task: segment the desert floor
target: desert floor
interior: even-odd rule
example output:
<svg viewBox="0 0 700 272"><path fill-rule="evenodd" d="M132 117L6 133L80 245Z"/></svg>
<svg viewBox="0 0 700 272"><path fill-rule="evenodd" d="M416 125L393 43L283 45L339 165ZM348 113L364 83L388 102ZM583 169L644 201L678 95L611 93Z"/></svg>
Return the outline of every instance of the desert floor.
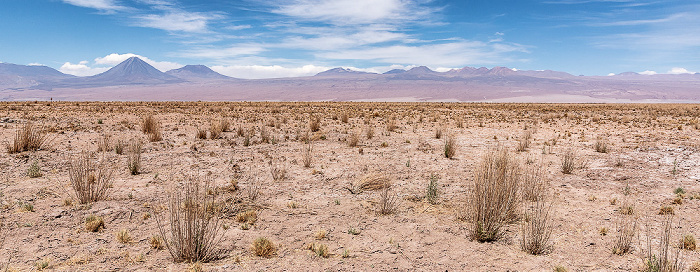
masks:
<svg viewBox="0 0 700 272"><path fill-rule="evenodd" d="M670 253L680 252L685 270L700 261L700 251L677 249L682 236L700 236L700 106L692 104L495 104L426 103L275 103L17 102L0 104L0 133L5 144L12 146L16 132L31 122L47 140L39 150L12 153L2 150L1 202L4 242L0 251L0 265L19 271L42 269L62 271L181 271L202 269L206 271L552 271L556 266L571 271L634 271L642 269L650 240L652 251L657 252L665 216L658 214L664 205L673 208ZM495 242L480 243L469 238L473 225L465 216L469 193L484 155L500 147L508 150L524 169L542 169L547 203L551 203L551 253L531 256L520 248L522 219L507 226L506 236ZM160 234L156 218L168 223L167 207L170 195L186 180L210 181L212 188L208 193L217 200L220 238L218 259L201 264L175 263L167 249L153 249L149 240ZM69 179L70 162L86 151L94 163L101 159L100 169L113 171L107 199L80 205ZM366 176L380 176L391 181L389 194L398 196L396 212L385 215L378 214L382 190L349 191ZM619 227L626 219L638 222L630 254L612 254ZM135 142L143 142L140 174L132 175L127 168L128 151L117 155L113 148L120 143L126 146ZM278 249L270 258L256 256L250 246L257 237L267 237ZM151 142L141 127L146 116L154 117L163 139ZM575 168L572 174L561 173L563 155L570 150L575 153ZM104 219L104 230L87 232L84 222L91 214ZM432 174L439 185L437 202L432 204L424 198ZM236 214L248 210L257 211L256 222L240 223ZM452 136L457 150L452 159L444 157L444 145ZM225 121L230 127L213 139L197 139L198 132L211 136ZM313 243L327 246L328 256L323 258L307 247ZM32 163L39 166L41 177L27 176ZM532 136L525 151L515 151L528 134ZM319 131L308 132L314 118L319 118ZM596 152L594 145L607 144L607 152ZM524 199L520 205L522 212L533 205ZM107 152L96 152L107 137ZM129 239L117 239L118 232L128 233ZM273 180L273 170L285 177ZM310 167L304 167L304 159L311 158ZM632 209L632 214L626 216L619 211ZM371 140L367 136L367 129L374 131Z"/></svg>

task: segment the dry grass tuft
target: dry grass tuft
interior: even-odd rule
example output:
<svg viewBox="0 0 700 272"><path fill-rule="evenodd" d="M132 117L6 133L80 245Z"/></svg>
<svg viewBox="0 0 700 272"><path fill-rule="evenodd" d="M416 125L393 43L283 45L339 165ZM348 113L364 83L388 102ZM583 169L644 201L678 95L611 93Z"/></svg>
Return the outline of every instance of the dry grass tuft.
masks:
<svg viewBox="0 0 700 272"><path fill-rule="evenodd" d="M309 128L311 131L312 132L316 132L320 130L320 124L321 122L320 117L315 116L311 116L311 118L309 122Z"/></svg>
<svg viewBox="0 0 700 272"><path fill-rule="evenodd" d="M80 204L84 204L101 200L106 199L108 191L111 185L113 169L107 167L105 161L107 160L103 157L96 166L91 160L90 154L84 152L77 158L70 159L69 172L69 177L71 185Z"/></svg>
<svg viewBox="0 0 700 272"><path fill-rule="evenodd" d="M219 252L217 248L221 240L218 211L211 208L216 206L216 194L209 194L210 188L209 180L202 182L196 177L191 176L186 178L184 186L173 191L169 196L169 222L166 226L158 213L154 212L160 235L163 239L165 245L175 262L205 262L215 259Z"/></svg>
<svg viewBox="0 0 700 272"><path fill-rule="evenodd" d="M156 142L162 140L162 132L160 122L152 115L148 115L141 121L141 129L143 133L147 135L150 142Z"/></svg>
<svg viewBox="0 0 700 272"><path fill-rule="evenodd" d="M573 152L573 149L568 149L564 154L563 158L562 159L561 169L562 173L567 174L572 174L575 167L575 159L576 155L574 150Z"/></svg>
<svg viewBox="0 0 700 272"><path fill-rule="evenodd" d="M307 245L306 249L310 250L316 254L316 256L318 256L324 258L328 258L330 254L328 248L325 244L321 244L314 243Z"/></svg>
<svg viewBox="0 0 700 272"><path fill-rule="evenodd" d="M366 175L356 183L359 185L357 186L359 190L378 190L390 187L391 185L390 180L387 176L377 173L373 173L375 174L370 174Z"/></svg>
<svg viewBox="0 0 700 272"><path fill-rule="evenodd" d="M445 137L444 152L445 157L451 159L456 155L457 149L455 137L453 135L449 135Z"/></svg>
<svg viewBox="0 0 700 272"><path fill-rule="evenodd" d="M378 213L382 215L386 215L395 213L398 209L400 197L392 192L390 186L385 186L381 191L379 197L379 203Z"/></svg>
<svg viewBox="0 0 700 272"><path fill-rule="evenodd" d="M35 151L41 149L46 143L48 139L46 134L39 128L35 127L32 122L28 122L20 129L16 133L14 139L12 143L7 145L7 150L9 154L19 153L25 151Z"/></svg>
<svg viewBox="0 0 700 272"><path fill-rule="evenodd" d="M596 152L603 153L608 153L608 142L605 138L601 137L598 137L594 145L594 148Z"/></svg>
<svg viewBox="0 0 700 272"><path fill-rule="evenodd" d="M306 145L302 151L302 161L303 165L305 168L309 168L311 166L313 159L313 147L310 143Z"/></svg>
<svg viewBox="0 0 700 272"><path fill-rule="evenodd" d="M94 215L90 215L85 218L85 229L90 232L98 232L103 229L105 228L104 220L100 217Z"/></svg>
<svg viewBox="0 0 700 272"><path fill-rule="evenodd" d="M354 132L349 135L348 134L347 142L349 147L355 147L358 145L360 138L359 134L355 132Z"/></svg>
<svg viewBox="0 0 700 272"><path fill-rule="evenodd" d="M150 247L153 249L160 250L164 248L163 241L162 237L155 235L153 236L151 236L149 240Z"/></svg>
<svg viewBox="0 0 700 272"><path fill-rule="evenodd" d="M247 210L249 211L242 212L238 214L237 213L236 219L239 223L243 223L254 224L257 220L258 215L257 211L253 210Z"/></svg>
<svg viewBox="0 0 700 272"><path fill-rule="evenodd" d="M532 211L526 211L525 216L526 220L522 223L521 233L522 237L520 245L522 250L533 255L540 255L550 253L553 247L551 240L551 237L553 228L550 215L551 210L553 203L547 204L541 200L534 203L532 207Z"/></svg>
<svg viewBox="0 0 700 272"><path fill-rule="evenodd" d="M620 217L616 229L616 234L614 242L612 249L613 254L619 255L623 255L632 251L632 244L634 239L637 235L638 229L638 218L634 216L629 215Z"/></svg>
<svg viewBox="0 0 700 272"><path fill-rule="evenodd" d="M476 170L475 178L470 192L466 210L468 217L472 224L469 237L480 242L488 242L497 240L503 237L505 226L515 221L521 197L518 193L520 182L520 168L517 161L503 148L487 153L481 163Z"/></svg>
<svg viewBox="0 0 700 272"><path fill-rule="evenodd" d="M690 250L692 251L696 249L696 241L693 235L691 234L687 234L681 240L679 244L679 246L681 249Z"/></svg>
<svg viewBox="0 0 700 272"><path fill-rule="evenodd" d="M123 244L127 244L131 242L132 239L127 229L121 229L116 235L117 241L118 241Z"/></svg>
<svg viewBox="0 0 700 272"><path fill-rule="evenodd" d="M275 245L268 239L265 237L257 237L252 244L252 250L255 255L258 256L266 258L270 258L276 254L277 249Z"/></svg>
<svg viewBox="0 0 700 272"><path fill-rule="evenodd" d="M542 163L535 163L530 165L525 168L522 174L522 195L524 200L534 202L538 201L542 199L546 193L546 189L548 185L547 181L544 179Z"/></svg>
<svg viewBox="0 0 700 272"><path fill-rule="evenodd" d="M131 175L138 175L141 170L141 164L142 144L139 140L133 139L130 143L128 147L127 166Z"/></svg>

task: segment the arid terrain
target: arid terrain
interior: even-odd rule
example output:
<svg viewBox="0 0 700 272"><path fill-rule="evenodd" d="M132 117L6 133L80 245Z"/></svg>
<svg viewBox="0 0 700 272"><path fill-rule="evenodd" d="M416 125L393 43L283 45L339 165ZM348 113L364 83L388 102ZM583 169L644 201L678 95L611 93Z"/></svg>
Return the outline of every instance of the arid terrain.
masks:
<svg viewBox="0 0 700 272"><path fill-rule="evenodd" d="M700 104L555 104L259 102L10 102L0 104L0 131L3 140L0 209L4 239L0 253L0 265L10 271L54 270L59 271L538 271L652 271L656 264L671 267L676 259L684 271L700 271L700 255L694 244L700 230ZM504 180L513 180L509 201L512 214L495 223L504 225L493 241L479 242L474 210L477 182L484 179L485 159L503 155L509 163ZM206 263L175 262L166 244L178 239L172 236L171 212L198 206L182 199L188 181L204 186L196 213L213 224L201 229L214 239L201 245L213 248ZM81 168L89 184L105 184L106 196L81 202L74 188ZM543 237L538 256L524 250L522 242L530 236ZM40 145L21 146L17 142L30 133ZM498 188L481 192L489 199L502 199L489 194L506 194ZM265 248L252 246L262 236L273 244Z"/></svg>

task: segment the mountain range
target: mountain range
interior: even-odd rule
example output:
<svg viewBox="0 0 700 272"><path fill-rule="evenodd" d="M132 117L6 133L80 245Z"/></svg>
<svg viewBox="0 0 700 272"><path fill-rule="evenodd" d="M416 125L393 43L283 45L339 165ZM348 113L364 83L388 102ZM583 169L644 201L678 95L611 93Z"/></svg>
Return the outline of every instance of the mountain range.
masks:
<svg viewBox="0 0 700 272"><path fill-rule="evenodd" d="M218 73L203 65L190 65L164 72L160 71L137 57L131 57L103 73L86 77L69 76L47 66L29 66L5 63L0 63L0 100L220 100L324 101L490 101L499 102L700 102L700 74L671 74L644 75L630 72L612 76L576 76L563 72L547 70L539 71L517 70L505 67L481 68L467 67L441 72L434 71L424 66L415 67L408 70L396 69L379 74L338 67L307 77L245 80L229 77Z"/></svg>

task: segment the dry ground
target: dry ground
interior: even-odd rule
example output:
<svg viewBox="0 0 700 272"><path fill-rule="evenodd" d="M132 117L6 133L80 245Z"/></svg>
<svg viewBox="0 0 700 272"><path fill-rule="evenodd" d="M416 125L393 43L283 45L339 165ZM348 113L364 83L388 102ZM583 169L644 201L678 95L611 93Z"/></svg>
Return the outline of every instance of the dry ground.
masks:
<svg viewBox="0 0 700 272"><path fill-rule="evenodd" d="M228 212L220 214L222 239L218 247L223 250L219 259L200 265L207 271L550 271L559 265L571 271L627 271L641 269L647 249L647 232L653 244L660 242L663 216L657 214L662 206L674 207L672 246L676 248L681 235L700 235L700 160L699 105L645 105L392 103L149 103L24 102L0 104L0 133L5 144L12 144L15 132L31 121L45 132L49 143L39 150L0 155L1 175L1 214L6 238L0 252L0 264L23 272L45 265L47 269L61 271L181 271L195 268L186 263L174 263L168 251L150 248L149 238L159 234L154 214L167 204L168 194L188 174L212 181L217 188L213 193ZM491 243L480 243L469 238L470 223L460 219L478 165L485 153L501 145L525 166L541 165L553 203L552 218L552 253L533 257L520 249L520 224L510 224L504 239ZM68 169L70 160L83 151L95 152L103 135L109 135L111 144L143 141L142 173L132 176L127 169L127 155L119 155L112 151L92 155L96 159L103 156L114 173L108 199L82 205L72 198ZM387 215L377 214L380 192L367 190L353 195L346 187L371 173L389 178L399 199L397 212ZM632 203L640 224L631 253L619 256L612 253L621 206ZM257 237L267 237L279 248L272 258L255 257L250 246ZM163 140L151 142L141 130L141 120L151 114L159 121ZM196 139L196 133L221 120L228 120L231 129L216 139ZM245 231L236 219L235 212L249 209L258 211L258 220ZM435 205L423 199L432 173L438 175L439 193ZM83 221L89 214L104 218L105 228L98 232L86 232ZM561 173L562 155L569 149L577 152L573 174ZM457 153L451 160L445 157L443 147L448 134L456 138ZM685 268L700 260L699 251L681 250ZM306 248L311 242L328 246L329 257L323 258ZM528 149L515 152L525 132L533 135ZM310 143L312 163L307 169L303 164L306 137ZM608 143L608 153L596 152L593 147L600 138ZM29 178L28 169L37 160L41 177ZM273 180L271 168L286 170L285 179ZM311 119L320 118L320 131L308 133ZM117 233L125 228L131 239L125 243L118 241ZM682 204L672 204L678 187L683 187ZM245 134L254 131L248 142L236 132L240 127ZM348 144L353 133L358 135L357 147ZM318 240L316 234L323 229L328 235ZM368 140L366 129L373 128L374 136ZM230 187L231 180L238 181L238 191ZM444 133L436 140L436 129Z"/></svg>

